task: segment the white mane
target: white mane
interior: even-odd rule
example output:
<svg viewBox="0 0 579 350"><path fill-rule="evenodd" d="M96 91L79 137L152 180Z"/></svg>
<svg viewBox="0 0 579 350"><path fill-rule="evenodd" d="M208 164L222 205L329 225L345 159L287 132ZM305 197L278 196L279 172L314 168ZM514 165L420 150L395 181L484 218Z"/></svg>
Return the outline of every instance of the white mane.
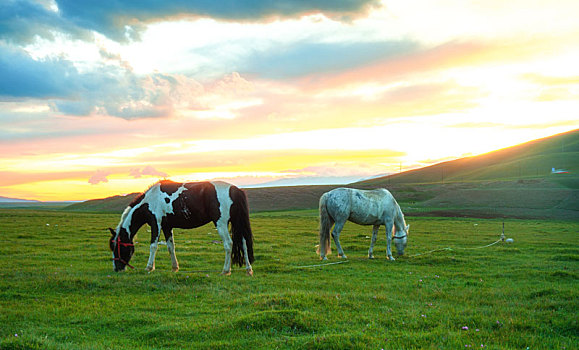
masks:
<svg viewBox="0 0 579 350"><path fill-rule="evenodd" d="M119 234L122 224L125 220L132 208L131 206L127 206L127 207L122 214L121 217L119 224L118 224L116 229L117 235Z"/></svg>

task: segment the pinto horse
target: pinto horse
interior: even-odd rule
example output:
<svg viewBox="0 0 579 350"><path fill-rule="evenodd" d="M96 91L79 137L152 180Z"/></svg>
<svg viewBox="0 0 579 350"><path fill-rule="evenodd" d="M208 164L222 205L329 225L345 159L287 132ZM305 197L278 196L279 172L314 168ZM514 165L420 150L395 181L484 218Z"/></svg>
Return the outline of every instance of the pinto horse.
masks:
<svg viewBox="0 0 579 350"><path fill-rule="evenodd" d="M116 230L109 228L112 236L108 242L113 253L113 263L114 271L124 271L127 265L132 268L129 262L134 252L134 245L133 240L137 232L145 223L151 227L151 236L150 253L146 270L150 272L155 269L155 256L158 248L160 231L163 232L172 261L172 271L178 271L179 266L175 253L175 245L172 232L173 228L189 229L202 226L213 221L223 242L225 253L225 261L222 274L227 275L231 274L231 263L241 266L245 263L248 276L254 274L251 265L254 261L253 248L253 237L250 225L248 205L245 193L234 185L220 181L192 183L179 183L168 180L162 180L152 186L146 191L138 196L124 211ZM231 223L232 238L229 233L229 223Z"/></svg>
<svg viewBox="0 0 579 350"><path fill-rule="evenodd" d="M391 241L394 240L398 254L403 255L407 242L409 226L405 224L404 216L398 204L390 192L386 189L362 190L347 188L337 188L321 195L319 204L320 226L319 234L320 242L318 250L321 260L327 260L326 255L331 253L331 245L329 235L332 225L334 225L332 236L338 250L338 256L346 258L339 240L339 236L347 220L362 225L373 225L373 232L370 247L368 253L370 259L374 258L373 249L380 225L386 225L387 255L390 260L394 260L391 251ZM397 228L392 238L393 227Z"/></svg>

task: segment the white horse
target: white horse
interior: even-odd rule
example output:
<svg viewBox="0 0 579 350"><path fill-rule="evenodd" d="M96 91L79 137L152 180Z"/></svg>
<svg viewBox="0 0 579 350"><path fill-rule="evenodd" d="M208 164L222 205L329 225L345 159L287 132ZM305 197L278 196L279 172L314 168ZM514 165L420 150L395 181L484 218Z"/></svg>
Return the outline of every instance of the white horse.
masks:
<svg viewBox="0 0 579 350"><path fill-rule="evenodd" d="M409 226L405 224L404 216L398 204L390 192L386 189L362 190L347 188L337 188L321 195L319 204L320 226L319 234L320 242L318 252L321 260L327 260L327 255L331 254L331 245L329 235L332 225L334 225L332 236L338 250L338 256L346 258L339 240L339 236L347 220L362 225L373 225L372 237L368 255L370 259L374 258L373 249L380 225L385 225L386 229L387 249L387 255L390 260L394 260L391 251L391 241L394 240L398 254L403 255L407 242ZM393 226L396 230L392 237Z"/></svg>

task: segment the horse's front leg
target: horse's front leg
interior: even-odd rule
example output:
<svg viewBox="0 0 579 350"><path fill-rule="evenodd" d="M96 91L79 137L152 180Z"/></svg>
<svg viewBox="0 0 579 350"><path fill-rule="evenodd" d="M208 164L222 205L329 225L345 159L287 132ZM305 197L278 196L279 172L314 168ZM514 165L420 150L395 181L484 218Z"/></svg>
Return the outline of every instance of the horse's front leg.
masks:
<svg viewBox="0 0 579 350"><path fill-rule="evenodd" d="M377 237L379 229L379 225L374 225L373 228L372 234L370 247L368 253L368 258L370 259L374 259L373 250L373 248L377 239Z"/></svg>
<svg viewBox="0 0 579 350"><path fill-rule="evenodd" d="M225 253L225 260L223 270L221 273L223 275L231 275L231 260L232 244L232 240L229 234L227 223L217 223L217 229L219 234L223 242Z"/></svg>
<svg viewBox="0 0 579 350"><path fill-rule="evenodd" d="M346 258L347 260L347 256L345 255L340 243L339 238L341 232L343 228L345 223L343 222L336 222L334 228L332 232L332 236L338 250L338 257Z"/></svg>
<svg viewBox="0 0 579 350"><path fill-rule="evenodd" d="M151 227L151 235L150 254L146 269L149 273L155 270L155 261L156 253L158 249L159 232L159 228L156 222L150 225Z"/></svg>
<svg viewBox="0 0 579 350"><path fill-rule="evenodd" d="M387 258L393 261L395 260L391 252L392 233L393 227L393 223L389 222L387 222L385 226L386 226L386 231L387 251Z"/></svg>
<svg viewBox="0 0 579 350"><path fill-rule="evenodd" d="M176 273L179 269L179 265L175 252L175 247L172 229L167 228L164 228L163 231L164 233L167 246L171 258L172 264L172 270Z"/></svg>

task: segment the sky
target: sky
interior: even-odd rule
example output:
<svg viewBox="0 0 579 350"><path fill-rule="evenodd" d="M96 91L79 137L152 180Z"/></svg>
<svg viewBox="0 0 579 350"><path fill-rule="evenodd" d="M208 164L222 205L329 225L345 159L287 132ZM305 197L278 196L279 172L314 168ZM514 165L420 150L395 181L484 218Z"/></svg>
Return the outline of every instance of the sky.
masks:
<svg viewBox="0 0 579 350"><path fill-rule="evenodd" d="M50 201L91 199L142 191L161 178L183 181L225 180L242 187L282 180L291 183L345 183L364 178L403 171L461 157L470 156L579 128L579 2L518 0L456 1L323 0L297 1L175 0L171 1L69 0L3 0L0 4L0 196Z"/></svg>

